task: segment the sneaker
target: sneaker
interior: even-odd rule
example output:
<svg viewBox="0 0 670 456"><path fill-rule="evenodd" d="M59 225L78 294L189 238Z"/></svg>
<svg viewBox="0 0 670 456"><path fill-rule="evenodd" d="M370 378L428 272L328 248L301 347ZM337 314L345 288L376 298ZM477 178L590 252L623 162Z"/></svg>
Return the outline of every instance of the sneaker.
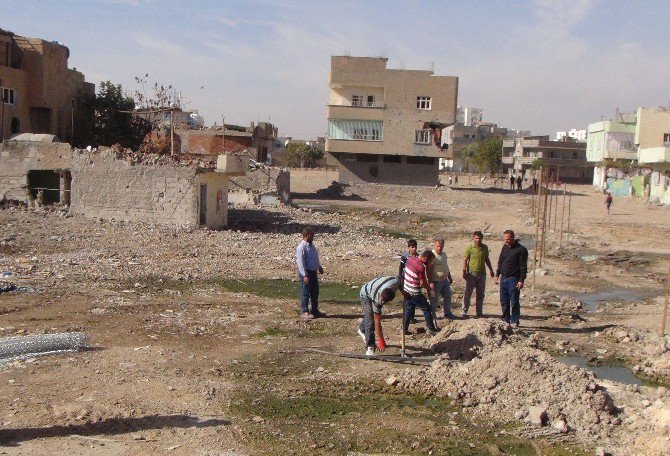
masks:
<svg viewBox="0 0 670 456"><path fill-rule="evenodd" d="M514 329L518 329L520 325L518 324L520 323L513 323L512 326Z"/></svg>
<svg viewBox="0 0 670 456"><path fill-rule="evenodd" d="M412 335L412 333L409 329L405 329L403 332L404 335L408 336Z"/></svg>
<svg viewBox="0 0 670 456"><path fill-rule="evenodd" d="M461 318L463 319L467 319L468 317L467 313L466 312L462 312L461 314Z"/></svg>
<svg viewBox="0 0 670 456"><path fill-rule="evenodd" d="M375 351L374 347L367 347L366 350L365 355L367 356L371 356L375 355Z"/></svg>
<svg viewBox="0 0 670 456"><path fill-rule="evenodd" d="M314 316L308 312L305 312L301 314L301 317L305 320L310 320L314 318Z"/></svg>
<svg viewBox="0 0 670 456"><path fill-rule="evenodd" d="M318 310L314 310L310 313L312 314L314 318L323 318L327 317L327 314L323 312L322 312L317 309Z"/></svg>
<svg viewBox="0 0 670 456"><path fill-rule="evenodd" d="M360 327L357 331L358 335L359 335L365 343L366 340L365 335L360 329Z"/></svg>

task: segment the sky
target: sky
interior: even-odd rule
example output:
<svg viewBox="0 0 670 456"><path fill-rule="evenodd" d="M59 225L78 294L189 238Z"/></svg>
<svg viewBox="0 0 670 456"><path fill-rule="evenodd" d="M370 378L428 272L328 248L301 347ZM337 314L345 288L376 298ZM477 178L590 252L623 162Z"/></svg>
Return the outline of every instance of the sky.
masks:
<svg viewBox="0 0 670 456"><path fill-rule="evenodd" d="M181 91L185 109L197 109L208 125L223 122L244 125L260 121L271 121L283 136L306 139L327 134L326 106L331 55L387 56L389 68L434 69L436 75L459 76L458 105L483 108L485 120L506 127L553 135L556 131L586 128L589 123L613 117L617 108L627 113L641 106L667 106L670 102L670 2L663 0L534 0L365 1L253 0L244 1L122 0L0 0L0 27L20 35L61 42L70 48L69 66L83 72L87 81L97 84L107 80L122 85L129 94L140 88L134 77L147 75L150 82L173 86Z"/></svg>

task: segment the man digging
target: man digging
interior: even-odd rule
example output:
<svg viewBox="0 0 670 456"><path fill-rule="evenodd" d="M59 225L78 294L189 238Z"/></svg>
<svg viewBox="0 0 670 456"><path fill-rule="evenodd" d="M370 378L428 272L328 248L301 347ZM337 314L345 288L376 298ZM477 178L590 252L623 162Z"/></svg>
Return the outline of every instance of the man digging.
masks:
<svg viewBox="0 0 670 456"><path fill-rule="evenodd" d="M360 291L360 297L363 314L363 318L358 329L358 333L362 338L366 345L366 353L367 357L375 354L375 347L380 352L384 352L386 345L381 325L383 305L391 301L395 298L395 292L399 286L397 277L380 277L372 280L363 286Z"/></svg>

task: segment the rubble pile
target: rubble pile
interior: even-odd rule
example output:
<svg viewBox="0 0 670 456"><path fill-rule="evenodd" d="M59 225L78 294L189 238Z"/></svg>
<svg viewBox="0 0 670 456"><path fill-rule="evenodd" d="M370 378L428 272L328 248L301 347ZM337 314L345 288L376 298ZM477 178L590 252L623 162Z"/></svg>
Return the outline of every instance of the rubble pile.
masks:
<svg viewBox="0 0 670 456"><path fill-rule="evenodd" d="M181 153L173 155L166 153L155 153L144 151L133 151L132 149L123 147L119 144L115 144L110 147L91 148L91 146L82 150L76 150L81 154L85 153L96 154L101 154L108 153L114 155L117 160L123 160L129 162L133 165L143 164L146 165L173 165L207 169L212 169L216 168L216 160L211 158L211 156L205 156L198 154L189 154Z"/></svg>
<svg viewBox="0 0 670 456"><path fill-rule="evenodd" d="M442 356L429 367L406 371L400 376L397 387L409 391L422 390L426 393L450 397L471 411L475 417L492 416L505 422L541 427L546 426L557 434L572 433L586 445L596 441L612 450L633 446L632 428L636 429L636 437L643 433L651 437L641 443L656 442L653 436L663 441L669 423L659 427L639 418L653 405L658 412L670 406L670 397L666 394L655 403L636 386L626 386L600 381L591 371L578 367L561 364L548 353L537 348L536 336L527 337L509 330L502 323L483 320L468 320L455 332L446 328L425 343Z"/></svg>

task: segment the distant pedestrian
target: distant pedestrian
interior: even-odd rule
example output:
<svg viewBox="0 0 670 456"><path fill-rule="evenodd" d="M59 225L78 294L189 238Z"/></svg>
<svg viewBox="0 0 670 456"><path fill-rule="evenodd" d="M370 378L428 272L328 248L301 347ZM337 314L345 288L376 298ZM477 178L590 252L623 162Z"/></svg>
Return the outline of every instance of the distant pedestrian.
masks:
<svg viewBox="0 0 670 456"><path fill-rule="evenodd" d="M520 322L520 291L523 287L527 272L528 250L518 242L512 230L506 230L504 233L504 243L499 258L496 272L495 283L500 285L500 298L502 310L502 319L507 325L512 324L514 327L518 327Z"/></svg>
<svg viewBox="0 0 670 456"><path fill-rule="evenodd" d="M491 277L494 278L494 271L491 264L488 246L482 243L484 236L481 231L474 231L472 244L465 249L463 264L463 278L466 282L463 299L462 314L463 319L467 316L473 291L475 291L475 302L476 316L479 317L483 316L483 305L485 293L486 279L486 267L488 267Z"/></svg>
<svg viewBox="0 0 670 456"><path fill-rule="evenodd" d="M510 177L510 190L514 190L515 186L515 176L511 174Z"/></svg>
<svg viewBox="0 0 670 456"><path fill-rule="evenodd" d="M405 334L409 334L409 323L414 317L416 307L420 308L424 315L427 332L433 335L438 332L434 325L430 304L422 293L421 288L425 289L429 296L431 292L429 285L426 278L426 268L432 262L434 255L431 250L425 250L417 257L409 257L404 268L403 289L403 294L407 299L407 303L403 320L403 330Z"/></svg>
<svg viewBox="0 0 670 456"><path fill-rule="evenodd" d="M448 178L448 185L451 186L452 184L452 175L449 175Z"/></svg>
<svg viewBox="0 0 670 456"><path fill-rule="evenodd" d="M613 203L613 198L611 193L609 191L606 196L605 202L607 211L607 214L610 215L610 209Z"/></svg>
<svg viewBox="0 0 670 456"><path fill-rule="evenodd" d="M432 293L430 296L430 302L433 316L435 316L438 303L441 296L443 301L443 312L444 318L452 320L456 318L451 309L452 301L451 285L453 281L448 265L446 253L443 251L444 247L444 238L436 238L434 241L434 248L432 251L434 258L428 270L429 272L430 286Z"/></svg>
<svg viewBox="0 0 670 456"><path fill-rule="evenodd" d="M522 189L522 184L523 180L521 176L522 175L518 175L516 179L517 189L517 190L521 191Z"/></svg>
<svg viewBox="0 0 670 456"><path fill-rule="evenodd" d="M381 319L382 321L382 308L384 304L392 301L395 297L395 292L398 288L399 284L397 277L379 277L370 281L363 286L360 291L360 297L363 314L363 318L358 329L358 333L362 338L366 345L366 355L374 355L375 351L375 346L379 352L383 352L386 348L386 344L382 330Z"/></svg>
<svg viewBox="0 0 670 456"><path fill-rule="evenodd" d="M300 285L300 311L303 318L308 320L326 316L318 308L319 284L317 274L323 274L323 269L320 263L317 247L313 244L314 234L314 228L308 227L301 232L303 238L296 248L296 261Z"/></svg>
<svg viewBox="0 0 670 456"><path fill-rule="evenodd" d="M457 185L458 185L458 175L454 175L454 184Z"/></svg>
<svg viewBox="0 0 670 456"><path fill-rule="evenodd" d="M538 186L538 179L535 177L533 177L532 182L532 189L533 193L537 192Z"/></svg>

